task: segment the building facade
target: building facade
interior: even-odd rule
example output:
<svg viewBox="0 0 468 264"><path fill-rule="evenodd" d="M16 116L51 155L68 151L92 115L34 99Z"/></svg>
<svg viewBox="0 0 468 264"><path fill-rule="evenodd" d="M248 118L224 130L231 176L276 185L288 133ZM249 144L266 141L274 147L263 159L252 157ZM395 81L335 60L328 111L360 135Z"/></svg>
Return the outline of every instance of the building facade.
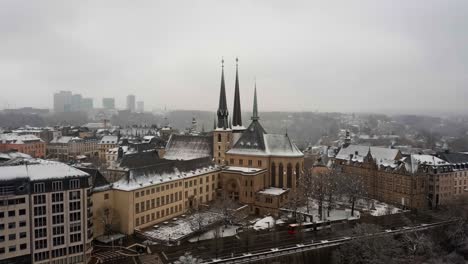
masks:
<svg viewBox="0 0 468 264"><path fill-rule="evenodd" d="M13 150L24 153L36 158L44 158L46 154L46 143L40 138L34 135L20 135L11 133L9 134L0 134L0 152L3 152Z"/></svg>
<svg viewBox="0 0 468 264"><path fill-rule="evenodd" d="M454 196L455 172L451 164L434 156L414 154L403 156L400 151L396 149L377 147L373 147L358 145L345 145L340 150L333 161L335 168L346 174L361 175L365 191L368 197L377 199L381 201L414 209L434 208L451 202Z"/></svg>
<svg viewBox="0 0 468 264"><path fill-rule="evenodd" d="M298 180L303 175L304 165L304 155L291 140L287 134L268 134L260 123L260 118L258 112L257 91L255 86L254 93L252 123L245 129L242 124L237 59L236 60L236 78L234 100L233 127L230 121L226 101L226 94L224 80L224 67L222 67L220 95L217 118L213 132L213 158L217 164L222 166L221 178L220 183L223 196L240 202L249 206L250 213L256 214L277 213L279 208L286 202L289 191L295 191ZM278 188L285 191L277 191Z"/></svg>
<svg viewBox="0 0 468 264"><path fill-rule="evenodd" d="M107 162L106 155L110 149L112 149L118 147L118 136L114 136L110 135L111 136L103 136L99 142L98 145L99 153L99 157L102 162Z"/></svg>
<svg viewBox="0 0 468 264"><path fill-rule="evenodd" d="M115 109L115 99L113 98L103 98L102 101L102 107L105 109Z"/></svg>
<svg viewBox="0 0 468 264"><path fill-rule="evenodd" d="M190 160L166 160L162 159L149 165L136 166L126 171L122 178L106 188L96 188L93 194L93 206L98 217L94 218L96 229L96 236L102 235L104 231L102 219L106 211L114 215L112 223L113 229L125 234L133 234L135 230L146 228L186 213L190 210L198 209L201 205L210 203L216 196L221 169L212 163L210 157Z"/></svg>
<svg viewBox="0 0 468 264"><path fill-rule="evenodd" d="M3 228L0 237L0 263L87 263L91 257L93 233L92 228L91 182L88 174L71 167L62 163L40 160L35 160L26 165L22 163L17 165L0 166L1 181L0 194L2 201L0 215L0 228Z"/></svg>
<svg viewBox="0 0 468 264"><path fill-rule="evenodd" d="M135 105L136 107L135 99L135 95L128 95L126 99L126 110L129 110L131 112L135 112Z"/></svg>
<svg viewBox="0 0 468 264"><path fill-rule="evenodd" d="M64 136L59 138L53 139L47 146L47 158L57 159L61 161L68 161L76 159L80 156L85 156L89 158L99 158L98 139L85 139L77 137Z"/></svg>

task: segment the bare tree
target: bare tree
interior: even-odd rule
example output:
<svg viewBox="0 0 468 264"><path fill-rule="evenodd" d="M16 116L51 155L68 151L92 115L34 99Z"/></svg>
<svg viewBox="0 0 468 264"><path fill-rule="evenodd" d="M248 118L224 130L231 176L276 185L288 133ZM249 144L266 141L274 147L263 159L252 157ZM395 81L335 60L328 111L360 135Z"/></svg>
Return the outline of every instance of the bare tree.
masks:
<svg viewBox="0 0 468 264"><path fill-rule="evenodd" d="M104 235L110 236L113 232L113 228L116 223L118 222L118 213L112 208L108 207L104 207L98 211L97 217L98 217L100 222L103 224L104 228Z"/></svg>
<svg viewBox="0 0 468 264"><path fill-rule="evenodd" d="M239 209L239 204L234 201L226 196L224 196L219 199L217 199L213 205L212 210L221 214L225 227L229 224L239 224L248 216L245 212L244 210Z"/></svg>
<svg viewBox="0 0 468 264"><path fill-rule="evenodd" d="M358 199L366 197L366 191L363 178L361 175L344 173L341 173L339 174L340 188L344 196L348 197L351 208L351 216L354 216L355 204Z"/></svg>
<svg viewBox="0 0 468 264"><path fill-rule="evenodd" d="M221 227L222 226L216 226L213 231L212 229L213 238L212 240L216 258L218 258L218 252L219 254L220 245L222 248L222 243L223 231Z"/></svg>
<svg viewBox="0 0 468 264"><path fill-rule="evenodd" d="M415 262L417 257L420 256L426 258L431 257L433 252L434 246L433 241L426 235L420 232L412 232L410 233L405 233L402 237L403 245L412 261Z"/></svg>
<svg viewBox="0 0 468 264"><path fill-rule="evenodd" d="M189 221L190 228L193 232L197 234L197 242L198 242L200 238L200 234L205 228L205 220L203 215L201 214L199 210L194 210L191 216L189 217L191 218Z"/></svg>
<svg viewBox="0 0 468 264"><path fill-rule="evenodd" d="M381 237L371 237L353 240L350 242L342 245L333 252L332 262L338 264L386 264L388 263L393 264L406 263L404 253L400 246L401 243L391 236L385 236ZM349 236L358 236L367 235L379 232L380 230L378 226L369 224L359 224L349 232Z"/></svg>
<svg viewBox="0 0 468 264"><path fill-rule="evenodd" d="M291 211L293 219L294 218L297 222L302 221L302 217L299 217L300 214L298 214L300 208L305 205L307 201L304 195L304 189L302 188L297 188L293 189L290 189L289 193L288 194L288 199L286 203L285 207Z"/></svg>
<svg viewBox="0 0 468 264"><path fill-rule="evenodd" d="M338 172L334 171L329 171L323 175L325 187L325 199L327 206L327 217L330 217L330 212L335 208L337 200L339 199L342 193L339 185L339 179Z"/></svg>

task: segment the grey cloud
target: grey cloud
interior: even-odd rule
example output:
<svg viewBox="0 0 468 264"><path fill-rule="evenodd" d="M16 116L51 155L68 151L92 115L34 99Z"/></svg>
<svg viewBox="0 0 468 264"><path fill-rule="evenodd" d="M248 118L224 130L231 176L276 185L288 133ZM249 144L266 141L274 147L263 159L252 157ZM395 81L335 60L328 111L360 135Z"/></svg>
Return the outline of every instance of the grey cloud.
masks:
<svg viewBox="0 0 468 264"><path fill-rule="evenodd" d="M220 76L220 57L225 56L227 89L230 104L233 93L235 66L234 58L239 55L242 103L245 110L251 109L253 81L257 79L261 110L326 111L410 111L414 112L441 111L467 112L465 100L467 96L468 37L467 32L468 2L454 0L377 1L185 1L0 1L0 85L2 92L0 108L7 106L22 106L51 107L53 91L70 90L96 99L95 104L100 106L100 97L115 96L119 105L123 107L125 95L132 93L145 100L147 108L163 108L166 104L169 108L215 110Z"/></svg>

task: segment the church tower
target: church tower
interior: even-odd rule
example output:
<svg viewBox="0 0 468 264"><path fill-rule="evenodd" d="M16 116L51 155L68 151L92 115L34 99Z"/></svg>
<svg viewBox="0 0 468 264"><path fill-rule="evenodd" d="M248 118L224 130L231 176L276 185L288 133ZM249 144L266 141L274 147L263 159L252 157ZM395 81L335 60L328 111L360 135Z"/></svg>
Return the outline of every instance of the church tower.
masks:
<svg viewBox="0 0 468 264"><path fill-rule="evenodd" d="M233 110L232 125L233 139L231 143L233 145L235 144L245 130L245 128L242 124L241 108L240 97L239 78L238 73L238 58L236 58L236 73L235 86L234 101Z"/></svg>
<svg viewBox="0 0 468 264"><path fill-rule="evenodd" d="M229 118L229 113L227 107L226 93L225 89L224 72L224 58L222 61L222 67L221 84L220 91L219 106L217 112L217 123L216 121L213 133L213 156L216 164L222 165L226 164L225 159L225 153L230 149L232 138L232 133L231 124Z"/></svg>

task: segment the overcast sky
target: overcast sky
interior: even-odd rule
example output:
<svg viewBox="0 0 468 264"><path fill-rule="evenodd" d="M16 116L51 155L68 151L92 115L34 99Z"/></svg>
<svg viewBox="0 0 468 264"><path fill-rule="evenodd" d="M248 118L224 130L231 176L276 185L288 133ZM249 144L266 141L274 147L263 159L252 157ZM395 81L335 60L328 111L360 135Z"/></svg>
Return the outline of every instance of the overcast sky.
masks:
<svg viewBox="0 0 468 264"><path fill-rule="evenodd" d="M243 110L251 110L254 81L256 77L260 111L284 110L297 111L352 111L468 112L468 1L433 0L341 1L226 1L222 0L204 1L71 1L1 0L0 5L0 108L29 106L40 107L52 107L53 93L60 90L69 90L87 97L93 97L95 106L101 107L101 97L116 97L117 107L124 107L126 94L135 94L138 100L144 100L147 109L158 108L216 110L220 86L221 56L225 57L225 73L229 107L231 111L234 91L235 57L239 57L240 84Z"/></svg>

